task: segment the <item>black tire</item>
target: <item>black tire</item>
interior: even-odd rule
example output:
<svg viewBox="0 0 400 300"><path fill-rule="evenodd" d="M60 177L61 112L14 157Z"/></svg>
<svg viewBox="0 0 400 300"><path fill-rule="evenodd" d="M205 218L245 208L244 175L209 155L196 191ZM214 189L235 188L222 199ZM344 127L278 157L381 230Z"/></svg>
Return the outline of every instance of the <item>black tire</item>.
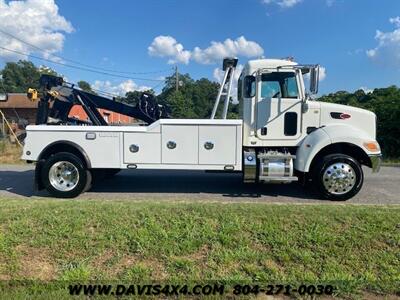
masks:
<svg viewBox="0 0 400 300"><path fill-rule="evenodd" d="M83 192L87 192L88 191L92 188L92 184L93 180L92 177L93 177L91 172L90 170L86 170L87 177L86 182L86 184L83 190Z"/></svg>
<svg viewBox="0 0 400 300"><path fill-rule="evenodd" d="M41 174L42 181L44 186L49 193L53 196L59 198L73 198L77 196L85 190L83 189L90 187L90 183L87 181L90 180L90 176L88 177L88 172L80 158L79 158L73 154L66 152L61 152L53 155L48 158L44 163ZM75 175L77 171L79 176L74 176L77 177L76 182L70 190L62 190L58 189L55 183L52 184L50 178L51 176L50 171L52 168L52 174L54 169L60 169L54 167L59 164L64 165L60 162L67 162L66 165L72 166L76 168ZM60 183L63 181L60 179Z"/></svg>
<svg viewBox="0 0 400 300"><path fill-rule="evenodd" d="M312 177L312 184L323 198L336 201L344 201L350 199L358 193L362 187L364 178L363 171L359 162L350 156L337 153L339 154L331 154L324 157L316 164L311 173ZM344 172L345 175L340 174L337 176L348 176L344 179L347 180L343 189L337 188L343 186L340 184L336 185L336 179L331 179L332 177L331 173Z"/></svg>

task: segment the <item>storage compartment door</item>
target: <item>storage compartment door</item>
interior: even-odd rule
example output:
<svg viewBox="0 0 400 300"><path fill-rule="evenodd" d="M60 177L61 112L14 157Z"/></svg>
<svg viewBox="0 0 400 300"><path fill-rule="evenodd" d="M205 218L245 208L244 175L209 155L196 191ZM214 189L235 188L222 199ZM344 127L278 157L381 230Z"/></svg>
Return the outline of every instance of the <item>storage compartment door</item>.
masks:
<svg viewBox="0 0 400 300"><path fill-rule="evenodd" d="M124 133L124 163L161 163L161 154L160 143L161 137L159 133L154 133L140 132L132 133Z"/></svg>
<svg viewBox="0 0 400 300"><path fill-rule="evenodd" d="M198 164L198 125L162 125L162 141L161 145L162 157L162 164Z"/></svg>
<svg viewBox="0 0 400 300"><path fill-rule="evenodd" d="M209 126L199 126L199 164L216 165L235 165L236 163L237 133L236 126L220 126L211 125Z"/></svg>

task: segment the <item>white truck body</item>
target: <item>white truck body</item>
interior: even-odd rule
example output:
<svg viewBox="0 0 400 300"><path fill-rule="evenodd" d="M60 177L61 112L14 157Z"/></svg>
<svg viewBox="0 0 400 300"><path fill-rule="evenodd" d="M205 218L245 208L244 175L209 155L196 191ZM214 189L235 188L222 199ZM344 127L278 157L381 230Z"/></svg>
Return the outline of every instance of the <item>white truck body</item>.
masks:
<svg viewBox="0 0 400 300"><path fill-rule="evenodd" d="M229 59L224 62L225 76L210 119L160 119L146 126L40 125L28 126L22 160L44 163L44 171L39 163L36 172L42 185L55 195L75 196L83 190L82 184L73 194L68 192L79 183L69 180L79 171L78 181L86 176L82 170L111 169L164 169L230 171L243 172L244 181L250 183L264 182L283 183L300 180L305 184L310 181L318 187L323 197L338 200L345 200L355 195L361 188L363 181L362 165L366 165L375 171L379 170L381 153L379 145L376 141L376 115L364 109L312 100L306 93L304 77L307 72L311 73L312 85L316 93L318 82L318 66L300 66L289 60L265 59L250 61L244 67L238 83L238 98L241 108L241 120L226 120L226 116L234 69L238 60ZM226 96L223 112L223 119L214 119L222 95ZM62 159L57 160L57 153L62 153ZM65 152L70 153L74 158L68 158ZM60 171L63 164L67 166L64 171ZM50 91L49 99L55 94Z"/></svg>
<svg viewBox="0 0 400 300"><path fill-rule="evenodd" d="M171 169L210 170L242 170L242 124L242 120L207 120L185 119L161 119L148 126L62 126L32 125L27 127L27 137L25 141L25 148L30 150L30 156L24 152L22 159L37 161L40 155L50 144L67 142L80 148L88 158L91 168L108 168ZM205 149L205 143L213 143L212 149ZM167 146L169 142L176 143L176 147L171 149ZM134 144L138 149L135 153L129 149Z"/></svg>

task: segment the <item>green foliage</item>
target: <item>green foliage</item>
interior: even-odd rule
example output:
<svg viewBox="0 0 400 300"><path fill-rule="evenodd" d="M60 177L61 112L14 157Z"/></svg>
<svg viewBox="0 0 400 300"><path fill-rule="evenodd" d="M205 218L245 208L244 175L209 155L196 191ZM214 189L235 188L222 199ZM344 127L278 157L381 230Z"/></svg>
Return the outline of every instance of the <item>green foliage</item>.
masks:
<svg viewBox="0 0 400 300"><path fill-rule="evenodd" d="M171 108L173 118L209 118L211 114L215 100L217 96L220 85L217 83L204 78L197 80L192 79L189 74L179 74L179 80L180 82L178 92L176 92L176 80L175 76L166 77L165 86L158 98L160 103L165 104ZM239 118L238 106L230 102L228 118ZM221 103L218 112L220 113L223 105ZM178 107L178 105L183 105L184 107Z"/></svg>
<svg viewBox="0 0 400 300"><path fill-rule="evenodd" d="M93 91L90 84L87 82L82 80L77 82L78 87L84 91L93 93Z"/></svg>
<svg viewBox="0 0 400 300"><path fill-rule="evenodd" d="M166 102L170 109L171 109L171 113L174 118L195 118L195 113L191 101L186 98L184 93L180 91L176 92L175 91L170 93L169 93L166 99Z"/></svg>
<svg viewBox="0 0 400 300"><path fill-rule="evenodd" d="M389 86L391 87L375 89L372 93L366 93L362 90L358 90L353 93L342 91L323 96L318 99L321 101L349 105L366 109L373 111L377 116L377 138L382 148L384 155L388 158L399 158L400 156L400 89L395 86Z"/></svg>
<svg viewBox="0 0 400 300"><path fill-rule="evenodd" d="M16 63L11 62L7 63L1 73L3 77L3 81L5 89L8 93L13 92L17 92L22 93L27 92L28 88L38 88L40 74L38 69L32 62L20 60Z"/></svg>
<svg viewBox="0 0 400 300"><path fill-rule="evenodd" d="M37 67L30 61L21 60L15 63L13 62L8 62L5 66L1 73L3 77L3 81L4 87L7 93L26 93L28 88L32 88L39 89L39 79L42 74L59 75L55 71L49 68L41 66L42 67Z"/></svg>
<svg viewBox="0 0 400 300"><path fill-rule="evenodd" d="M138 102L142 93L138 91L130 91L125 94L125 98L122 99L122 102L135 106Z"/></svg>
<svg viewBox="0 0 400 300"><path fill-rule="evenodd" d="M121 98L120 101L128 104L134 106L138 103L141 96L143 92L139 91L130 91L125 94L125 97ZM154 90L150 89L148 90L147 90L144 92L152 95L156 95L155 94Z"/></svg>

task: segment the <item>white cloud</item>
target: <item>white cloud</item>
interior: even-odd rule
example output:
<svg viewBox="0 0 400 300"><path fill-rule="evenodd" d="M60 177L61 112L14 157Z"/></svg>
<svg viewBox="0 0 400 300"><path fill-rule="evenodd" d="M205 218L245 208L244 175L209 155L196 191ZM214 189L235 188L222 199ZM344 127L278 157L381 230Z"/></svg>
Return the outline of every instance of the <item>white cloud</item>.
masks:
<svg viewBox="0 0 400 300"><path fill-rule="evenodd" d="M364 93L368 94L373 92L373 89L371 89L367 87L362 86L362 87L359 88L359 90L363 90L364 92Z"/></svg>
<svg viewBox="0 0 400 300"><path fill-rule="evenodd" d="M389 21L390 23L395 25L395 27L399 28L400 26L400 16L396 16L398 17L390 18Z"/></svg>
<svg viewBox="0 0 400 300"><path fill-rule="evenodd" d="M294 6L303 1L301 0L264 0L261 2L268 5L271 4L276 4L283 8L289 8Z"/></svg>
<svg viewBox="0 0 400 300"><path fill-rule="evenodd" d="M239 77L243 69L243 65L239 64L236 68L234 75L233 82L232 81L231 96L232 98L234 103L236 103L238 102L237 97L237 85ZM220 68L215 68L213 72L213 76L215 80L219 83L221 83L223 79L224 75L225 72Z"/></svg>
<svg viewBox="0 0 400 300"><path fill-rule="evenodd" d="M126 93L130 91L143 91L148 90L152 87L144 86L140 86L137 84L132 80L129 79L116 84L109 81L103 81L97 80L91 85L94 90L97 90L113 94L120 96L125 96Z"/></svg>
<svg viewBox="0 0 400 300"><path fill-rule="evenodd" d="M179 63L188 64L191 59L201 64L209 64L219 62L226 57L234 57L238 56L251 57L259 57L263 55L264 51L262 47L257 43L253 41L248 41L243 35L234 40L228 38L223 42L219 42L213 41L209 47L202 49L199 47L195 47L193 51L185 50L182 44L178 43L176 39L170 36L157 36L148 48L148 55L168 58L168 64Z"/></svg>
<svg viewBox="0 0 400 300"><path fill-rule="evenodd" d="M393 18L389 18L389 22L395 25L396 29L390 32L383 32L379 30L376 31L375 39L378 41L378 45L374 48L366 51L366 55L372 60L383 65L391 66L400 67L400 17Z"/></svg>
<svg viewBox="0 0 400 300"><path fill-rule="evenodd" d="M148 48L148 53L152 56L165 57L169 58L168 62L169 64L180 63L188 64L190 59L191 55L190 51L184 50L183 45L177 42L176 39L170 36L157 36L152 43Z"/></svg>
<svg viewBox="0 0 400 300"><path fill-rule="evenodd" d="M204 64L208 64L218 62L222 60L223 58L228 57L244 56L245 57L259 57L263 55L264 51L262 47L257 43L253 41L248 41L243 35L234 40L227 38L224 42L217 42L213 41L209 47L205 49L200 49L199 47L195 47L192 54L193 58L196 62Z"/></svg>
<svg viewBox="0 0 400 300"><path fill-rule="evenodd" d="M65 38L65 33L71 33L74 29L70 22L59 14L58 7L53 0L37 0L15 1L5 2L5 0L0 0L0 22L2 30L45 50L44 55L41 51L42 56L49 59L55 59L54 54L62 50ZM29 46L7 35L0 33L0 45L9 49L29 54L40 51L36 50ZM27 58L20 55L1 49L0 50L0 57L4 58L6 61Z"/></svg>

